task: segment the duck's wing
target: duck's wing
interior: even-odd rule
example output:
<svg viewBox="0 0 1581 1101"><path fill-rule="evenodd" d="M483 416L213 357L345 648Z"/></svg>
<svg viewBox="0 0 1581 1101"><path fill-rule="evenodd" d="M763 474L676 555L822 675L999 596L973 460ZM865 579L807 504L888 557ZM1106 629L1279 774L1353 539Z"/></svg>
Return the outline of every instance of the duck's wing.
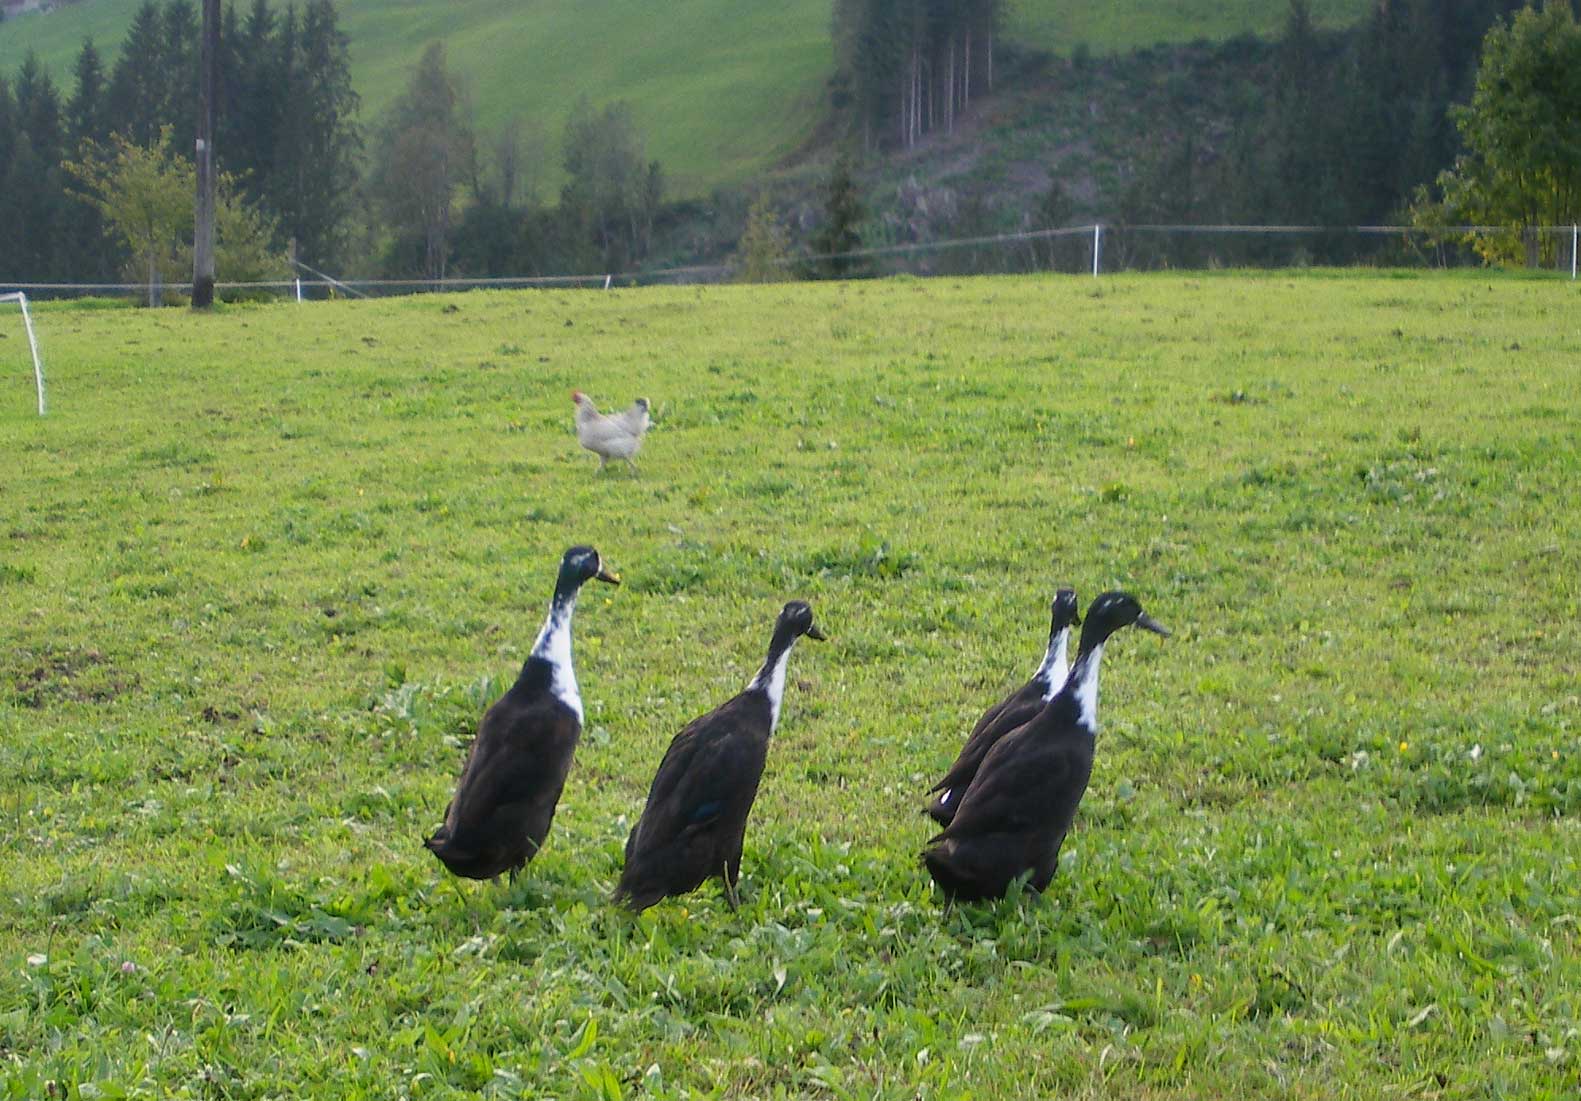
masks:
<svg viewBox="0 0 1581 1101"><path fill-rule="evenodd" d="M643 814L632 836L633 854L666 845L685 832L729 825L739 818L743 822L756 793L766 758L768 717L766 703L738 697L688 725L672 741L653 780Z"/></svg>
<svg viewBox="0 0 1581 1101"><path fill-rule="evenodd" d="M952 791L958 799L972 780L987 754L1004 735L1031 720L1041 708L1041 694L1035 691L1035 685L1030 682L988 710L975 726L948 772L929 792Z"/></svg>
<svg viewBox="0 0 1581 1101"><path fill-rule="evenodd" d="M524 703L506 697L491 707L480 726L446 820L453 833L484 827L502 817L508 818L545 801L556 802L562 789L580 732L580 724L573 712L558 701L547 697Z"/></svg>
<svg viewBox="0 0 1581 1101"><path fill-rule="evenodd" d="M1048 737L1027 724L1004 735L986 754L972 781L961 797L952 823L940 836L1041 829L1058 817L1057 810L1075 785L1084 790L1091 765L1091 750L1083 754L1081 747Z"/></svg>

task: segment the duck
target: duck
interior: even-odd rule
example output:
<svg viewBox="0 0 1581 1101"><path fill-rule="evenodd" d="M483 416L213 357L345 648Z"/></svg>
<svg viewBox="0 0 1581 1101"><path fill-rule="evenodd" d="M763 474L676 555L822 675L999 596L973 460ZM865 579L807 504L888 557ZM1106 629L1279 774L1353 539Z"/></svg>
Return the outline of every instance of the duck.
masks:
<svg viewBox="0 0 1581 1101"><path fill-rule="evenodd" d="M442 826L423 843L454 875L474 879L494 879L508 871L511 881L537 855L548 834L582 728L584 714L572 660L572 619L579 591L591 579L618 586L621 578L606 568L596 548L579 544L564 551L547 616L515 683L485 712Z"/></svg>
<svg viewBox="0 0 1581 1101"><path fill-rule="evenodd" d="M948 826L930 840L922 856L927 870L949 900L968 902L1002 897L1021 876L1036 893L1045 890L1057 869L1059 851L1090 780L1097 730L1099 666L1105 645L1114 633L1131 625L1167 637L1169 632L1145 612L1136 598L1123 591L1101 593L1088 607L1076 659L1064 684L1027 723L1003 735L985 756Z"/></svg>
<svg viewBox="0 0 1581 1101"><path fill-rule="evenodd" d="M978 721L949 771L929 792L937 794L923 811L942 826L948 826L955 815L960 795L967 789L987 753L1003 735L1029 721L1064 683L1068 672L1068 644L1072 626L1080 626L1076 592L1070 588L1058 589L1051 605L1051 624L1048 642L1042 662L1028 681L985 712Z"/></svg>
<svg viewBox="0 0 1581 1101"><path fill-rule="evenodd" d="M814 622L813 610L805 601L793 600L784 605L776 620L765 661L742 692L687 725L673 738L652 781L643 812L626 841L624 866L612 900L638 913L666 898L689 894L714 875L721 879L731 910L739 908L738 882L745 828L764 769L769 743L779 721L790 652L801 637L822 641L827 637Z"/></svg>

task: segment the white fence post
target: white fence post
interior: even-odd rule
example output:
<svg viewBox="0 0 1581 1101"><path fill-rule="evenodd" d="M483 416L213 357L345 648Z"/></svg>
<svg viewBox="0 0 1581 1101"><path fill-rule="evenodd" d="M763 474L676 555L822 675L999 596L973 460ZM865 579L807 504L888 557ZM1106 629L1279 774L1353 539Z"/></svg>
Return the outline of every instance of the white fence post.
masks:
<svg viewBox="0 0 1581 1101"><path fill-rule="evenodd" d="M26 293L18 292L14 295L0 296L0 301L13 297L17 300L21 309L34 365L38 407L38 412L41 417L47 414L47 406L45 384L41 359L38 350L34 328L32 323Z"/></svg>
<svg viewBox="0 0 1581 1101"><path fill-rule="evenodd" d="M1581 228L1573 223L1572 230L1572 279L1574 282L1577 278L1577 249L1578 239L1581 239Z"/></svg>
<svg viewBox="0 0 1581 1101"><path fill-rule="evenodd" d="M1100 270L1101 240L1101 224L1095 224L1093 228L1094 230L1093 249L1093 277L1098 278Z"/></svg>

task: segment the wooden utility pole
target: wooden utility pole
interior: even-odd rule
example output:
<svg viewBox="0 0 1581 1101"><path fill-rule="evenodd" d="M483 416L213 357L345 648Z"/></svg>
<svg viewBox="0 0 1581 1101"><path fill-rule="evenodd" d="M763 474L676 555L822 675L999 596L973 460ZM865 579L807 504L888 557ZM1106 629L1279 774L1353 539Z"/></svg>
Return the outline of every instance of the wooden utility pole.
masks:
<svg viewBox="0 0 1581 1101"><path fill-rule="evenodd" d="M197 191L195 209L194 264L192 308L201 309L212 307L215 279L214 236L216 193L213 140L217 93L217 72L220 25L220 0L202 0L202 23L199 56L199 97L195 156Z"/></svg>

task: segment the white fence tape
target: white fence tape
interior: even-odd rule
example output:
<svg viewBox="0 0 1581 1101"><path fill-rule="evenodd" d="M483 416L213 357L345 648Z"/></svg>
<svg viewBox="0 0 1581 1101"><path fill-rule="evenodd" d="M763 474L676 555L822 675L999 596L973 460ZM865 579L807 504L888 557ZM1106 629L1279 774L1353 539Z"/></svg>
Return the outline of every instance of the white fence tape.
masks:
<svg viewBox="0 0 1581 1101"><path fill-rule="evenodd" d="M1439 239L1480 234L1506 234L1516 227L1471 225L1437 227L1389 226L1138 224L1093 224L1087 225L855 249L842 252L792 257L778 262L788 268L839 260L860 260L1073 237L1090 237L1093 276L1101 275L1104 232L1119 234L1257 235L1280 236L1326 234ZM296 268L314 278L216 283L217 290L255 290L280 291L299 296L304 287L317 287L363 298L371 291L457 290L473 288L596 287L607 289L621 282L726 278L734 269L732 264L697 265L611 273L538 276L415 278L401 279L339 279L297 261ZM84 293L102 292L123 293L144 291L145 283L7 283L21 291ZM1581 234L1576 226L1529 226L1530 232L1570 239L1572 278L1576 276L1576 253ZM191 283L167 284L168 289L181 293L190 292Z"/></svg>

